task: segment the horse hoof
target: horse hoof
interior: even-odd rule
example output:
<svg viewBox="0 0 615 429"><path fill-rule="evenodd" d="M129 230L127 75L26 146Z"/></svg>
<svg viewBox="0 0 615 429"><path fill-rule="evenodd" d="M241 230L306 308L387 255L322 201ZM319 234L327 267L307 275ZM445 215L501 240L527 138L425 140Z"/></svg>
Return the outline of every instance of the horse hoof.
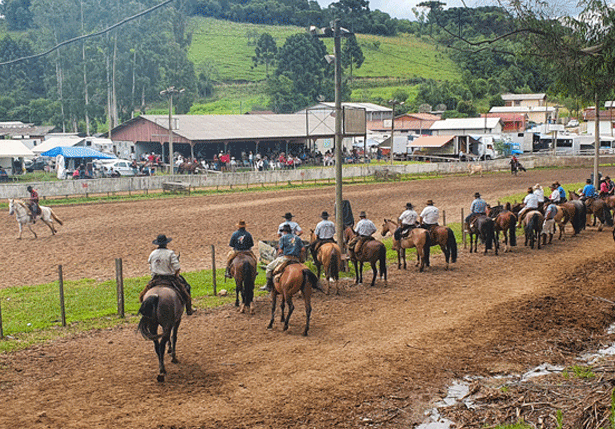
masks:
<svg viewBox="0 0 615 429"><path fill-rule="evenodd" d="M250 314L253 315L255 314L255 308L254 304L251 304L250 307Z"/></svg>
<svg viewBox="0 0 615 429"><path fill-rule="evenodd" d="M173 357L171 361L172 363L177 364L179 362L177 358L175 357Z"/></svg>
<svg viewBox="0 0 615 429"><path fill-rule="evenodd" d="M240 314L241 313L245 313L245 305L243 304L242 303L239 309Z"/></svg>
<svg viewBox="0 0 615 429"><path fill-rule="evenodd" d="M157 377L157 381L160 382L164 382L165 380L165 376L163 374L159 374Z"/></svg>

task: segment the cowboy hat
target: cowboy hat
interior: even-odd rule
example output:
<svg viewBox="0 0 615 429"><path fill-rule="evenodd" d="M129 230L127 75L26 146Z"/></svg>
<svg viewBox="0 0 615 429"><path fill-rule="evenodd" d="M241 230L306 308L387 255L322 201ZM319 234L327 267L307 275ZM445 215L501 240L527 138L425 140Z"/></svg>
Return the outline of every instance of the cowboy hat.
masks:
<svg viewBox="0 0 615 429"><path fill-rule="evenodd" d="M166 235L162 234L160 234L152 243L155 245L165 245L172 241L172 238L167 238Z"/></svg>
<svg viewBox="0 0 615 429"><path fill-rule="evenodd" d="M327 211L323 211L321 215L321 218L325 219L329 217L329 215Z"/></svg>
<svg viewBox="0 0 615 429"><path fill-rule="evenodd" d="M294 216L289 212L287 212L283 217L286 219L292 219Z"/></svg>
<svg viewBox="0 0 615 429"><path fill-rule="evenodd" d="M542 186L538 183L534 185L533 189L536 190L538 189L542 189Z"/></svg>
<svg viewBox="0 0 615 429"><path fill-rule="evenodd" d="M236 225L237 228L245 228L247 225L245 221L246 220L240 220Z"/></svg>
<svg viewBox="0 0 615 429"><path fill-rule="evenodd" d="M405 209L412 209L413 207L413 205L409 202L407 202L405 207L407 208Z"/></svg>
<svg viewBox="0 0 615 429"><path fill-rule="evenodd" d="M361 211L359 215L359 217L366 218L366 213L365 211Z"/></svg>
<svg viewBox="0 0 615 429"><path fill-rule="evenodd" d="M433 203L434 205L433 200L429 199L430 200L427 200L426 204L429 205L433 205Z"/></svg>
<svg viewBox="0 0 615 429"><path fill-rule="evenodd" d="M479 192L476 192L474 195L475 198L480 198L481 196Z"/></svg>

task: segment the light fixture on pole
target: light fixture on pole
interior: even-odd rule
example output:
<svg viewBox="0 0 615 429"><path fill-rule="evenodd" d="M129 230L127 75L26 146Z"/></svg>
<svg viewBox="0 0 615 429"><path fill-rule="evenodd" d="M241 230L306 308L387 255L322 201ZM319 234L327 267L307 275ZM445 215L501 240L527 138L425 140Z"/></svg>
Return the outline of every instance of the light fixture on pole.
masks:
<svg viewBox="0 0 615 429"><path fill-rule="evenodd" d="M340 27L339 19L335 19L331 24L331 27L320 29L314 26L310 27L309 31L312 36L320 38L334 38L334 56L326 55L325 60L330 64L332 61L335 65L335 159L335 175L336 193L335 197L337 242L343 248L343 230L344 226L343 222L342 191L342 166L343 162L342 157L342 124L341 89L342 79L341 56L341 37L347 37L353 34L349 31Z"/></svg>
<svg viewBox="0 0 615 429"><path fill-rule="evenodd" d="M390 161L391 165L393 164L394 156L394 151L393 153L394 145L394 134L395 126L394 128L395 114L395 107L396 105L400 105L400 106L404 105L404 102L400 102L394 99L393 99L388 102L392 107L391 129L390 144Z"/></svg>
<svg viewBox="0 0 615 429"><path fill-rule="evenodd" d="M173 128L172 124L173 100L173 96L177 94L178 95L184 93L185 89L179 90L172 86L160 92L160 96L167 96L169 100L169 157L170 171L172 175L174 173L173 146Z"/></svg>

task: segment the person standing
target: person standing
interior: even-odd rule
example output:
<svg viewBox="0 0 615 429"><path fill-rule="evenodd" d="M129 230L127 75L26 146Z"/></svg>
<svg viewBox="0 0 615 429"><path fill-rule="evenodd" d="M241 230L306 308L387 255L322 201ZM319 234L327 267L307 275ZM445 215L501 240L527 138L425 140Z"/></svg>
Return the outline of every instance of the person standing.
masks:
<svg viewBox="0 0 615 429"><path fill-rule="evenodd" d="M38 215L39 209L39 196L36 190L31 187L33 186L27 186L27 190L30 194L29 201L29 206L31 214L32 221L33 225L36 221L36 216Z"/></svg>
<svg viewBox="0 0 615 429"><path fill-rule="evenodd" d="M553 202L549 202L547 207L545 210L545 215L541 235L543 235L543 244L546 244L546 240L547 234L549 237L549 244L551 244L553 236L556 230L555 227L555 217L557 214L557 205Z"/></svg>
<svg viewBox="0 0 615 429"><path fill-rule="evenodd" d="M190 291L190 287L180 275L180 266L179 259L174 251L167 248L168 243L173 239L161 233L152 243L158 246L149 256L148 261L152 278L146 287L141 293L140 298L140 302L142 302L143 297L148 290L155 286L164 285L172 287L179 292L181 298L185 305L187 315L192 315L193 313Z"/></svg>
<svg viewBox="0 0 615 429"><path fill-rule="evenodd" d="M278 244L278 257L266 266L266 278L267 282L265 286L259 289L271 292L273 288L273 279L274 273L278 267L285 263L294 262L300 262L301 252L303 245L302 240L296 235L292 233L291 225L286 224L281 228L282 235Z"/></svg>
<svg viewBox="0 0 615 429"><path fill-rule="evenodd" d="M244 253L250 255L256 263L256 257L250 249L255 245L251 234L246 229L247 224L244 220L240 220L236 225L237 229L232 235L229 244L231 248L227 255L227 263L225 275L226 278L231 278L230 267L233 260L239 253Z"/></svg>
<svg viewBox="0 0 615 429"><path fill-rule="evenodd" d="M420 222L422 228L429 230L433 227L438 226L439 216L439 212L438 208L434 206L433 200L429 199L426 204L427 204L421 213L419 218Z"/></svg>

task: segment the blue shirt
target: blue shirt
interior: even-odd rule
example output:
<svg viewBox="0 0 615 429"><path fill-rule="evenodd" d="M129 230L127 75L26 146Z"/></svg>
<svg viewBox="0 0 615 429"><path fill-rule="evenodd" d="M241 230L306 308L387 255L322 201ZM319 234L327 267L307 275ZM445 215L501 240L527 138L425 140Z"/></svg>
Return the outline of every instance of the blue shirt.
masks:
<svg viewBox="0 0 615 429"><path fill-rule="evenodd" d="M303 246L302 240L297 236L287 233L281 237L279 241L279 248L281 249L284 256L291 256L300 257Z"/></svg>
<svg viewBox="0 0 615 429"><path fill-rule="evenodd" d="M593 184L586 184L584 187L582 192L583 194L586 198L590 197L594 197L596 190Z"/></svg>
<svg viewBox="0 0 615 429"><path fill-rule="evenodd" d="M234 232L231 238L229 245L232 248L237 251L243 251L250 250L254 246L253 239L250 233L245 230L245 228L241 228Z"/></svg>
<svg viewBox="0 0 615 429"><path fill-rule="evenodd" d="M565 198L566 200L566 192L563 187L564 186L559 186L558 189L560 195L560 199L563 201Z"/></svg>
<svg viewBox="0 0 615 429"><path fill-rule="evenodd" d="M556 216L557 212L557 206L554 204L552 203L548 205L548 206L545 213L545 219L552 219Z"/></svg>
<svg viewBox="0 0 615 429"><path fill-rule="evenodd" d="M486 213L487 203L481 198L476 198L472 203L471 207L470 209L471 213L477 213L484 214Z"/></svg>

